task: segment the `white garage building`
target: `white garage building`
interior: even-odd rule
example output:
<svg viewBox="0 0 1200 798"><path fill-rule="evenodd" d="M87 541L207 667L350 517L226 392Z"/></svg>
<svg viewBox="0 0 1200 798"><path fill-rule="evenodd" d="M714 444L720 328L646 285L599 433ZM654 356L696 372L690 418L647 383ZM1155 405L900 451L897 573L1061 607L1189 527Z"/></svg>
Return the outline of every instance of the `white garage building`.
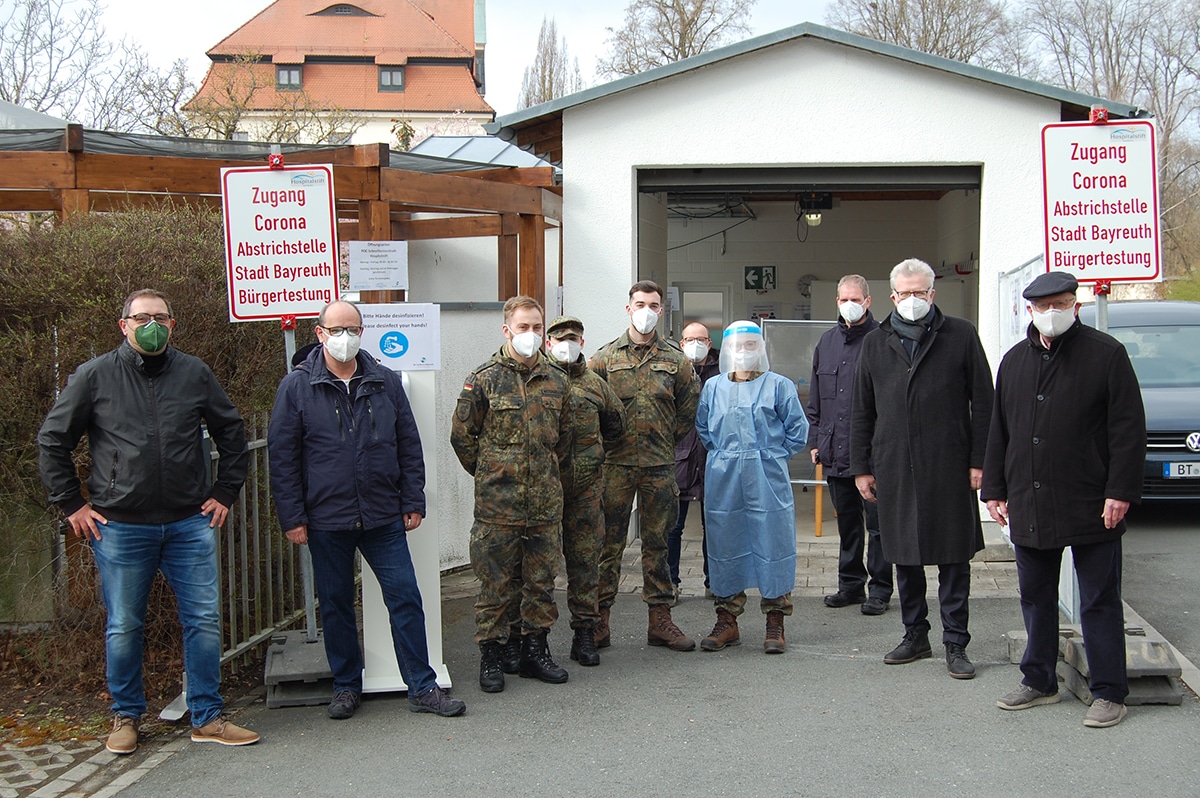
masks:
<svg viewBox="0 0 1200 798"><path fill-rule="evenodd" d="M585 319L589 351L621 334L629 284L643 278L679 288L682 307L672 314L670 333L679 333L683 318L705 317L713 328L758 311L782 318L833 319L836 280L854 271L871 279L878 317L890 309L886 279L892 265L907 257L920 257L937 270L937 301L946 313L976 320L993 367L1000 353L999 277L1042 253L1041 127L1047 123L1087 119L1092 104L1107 106L1113 120L1147 115L1139 109L806 23L607 84L500 118L488 130L563 166L562 278L564 311ZM775 282L748 289L746 267L775 266ZM803 211L820 211L820 224L806 222Z"/></svg>

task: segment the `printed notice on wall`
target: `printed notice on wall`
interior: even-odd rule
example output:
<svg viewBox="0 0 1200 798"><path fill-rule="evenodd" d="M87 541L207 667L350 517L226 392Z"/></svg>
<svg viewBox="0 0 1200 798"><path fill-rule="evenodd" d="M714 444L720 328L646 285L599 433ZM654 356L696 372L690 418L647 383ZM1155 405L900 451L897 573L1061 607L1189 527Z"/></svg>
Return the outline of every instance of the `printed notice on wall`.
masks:
<svg viewBox="0 0 1200 798"><path fill-rule="evenodd" d="M1042 129L1045 218L1045 270L1071 272L1081 283L1103 281L1161 281L1159 207L1154 125L1148 120L1122 120L1104 124L1077 123L1049 124Z"/></svg>
<svg viewBox="0 0 1200 798"><path fill-rule="evenodd" d="M368 352L385 366L396 371L440 370L440 305L425 303L394 303L390 304L369 304L357 305L363 317L362 349Z"/></svg>
<svg viewBox="0 0 1200 798"><path fill-rule="evenodd" d="M407 290L409 286L408 241L350 241L349 246L349 290L354 291L393 290Z"/></svg>
<svg viewBox="0 0 1200 798"><path fill-rule="evenodd" d="M338 297L338 248L334 215L333 170L329 164L279 168L257 167L222 168L221 179L226 242L229 320L235 322L279 319L283 316L316 317L324 305Z"/></svg>

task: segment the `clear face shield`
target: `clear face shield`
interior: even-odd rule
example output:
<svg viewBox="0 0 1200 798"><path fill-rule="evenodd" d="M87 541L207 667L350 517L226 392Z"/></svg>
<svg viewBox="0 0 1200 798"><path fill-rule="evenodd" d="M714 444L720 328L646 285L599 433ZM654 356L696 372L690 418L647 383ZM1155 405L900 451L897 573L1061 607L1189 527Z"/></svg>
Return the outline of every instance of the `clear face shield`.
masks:
<svg viewBox="0 0 1200 798"><path fill-rule="evenodd" d="M719 361L720 372L726 374L737 371L765 372L770 369L761 328L752 321L734 321L727 327L723 335Z"/></svg>

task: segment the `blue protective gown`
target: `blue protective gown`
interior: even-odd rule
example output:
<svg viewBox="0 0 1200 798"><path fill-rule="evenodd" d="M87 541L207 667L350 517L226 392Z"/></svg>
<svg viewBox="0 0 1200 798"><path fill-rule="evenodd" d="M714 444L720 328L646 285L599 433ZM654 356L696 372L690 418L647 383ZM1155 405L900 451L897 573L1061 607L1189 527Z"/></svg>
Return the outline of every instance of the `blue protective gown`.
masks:
<svg viewBox="0 0 1200 798"><path fill-rule="evenodd" d="M796 538L793 494L788 471L788 460L805 447L809 426L794 385L786 377L768 371L750 382L734 382L727 373L708 380L702 391L696 418L696 430L707 451L705 515L711 590L717 596L731 596L756 587L764 598L776 598L791 591L795 583Z"/></svg>

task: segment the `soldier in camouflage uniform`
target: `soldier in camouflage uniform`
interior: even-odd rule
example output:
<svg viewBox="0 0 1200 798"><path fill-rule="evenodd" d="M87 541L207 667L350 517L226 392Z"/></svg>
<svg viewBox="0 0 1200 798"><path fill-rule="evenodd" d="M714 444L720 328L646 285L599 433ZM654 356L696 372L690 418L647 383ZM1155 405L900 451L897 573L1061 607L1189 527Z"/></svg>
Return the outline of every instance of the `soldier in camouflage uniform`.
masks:
<svg viewBox="0 0 1200 798"><path fill-rule="evenodd" d="M470 537L470 560L481 587L476 609L477 640L481 647L480 688L489 693L505 689L500 656L510 630L506 619L520 617L522 635L518 673L553 684L566 682L569 674L553 662L546 638L558 615L553 593L561 542L563 498L560 470L569 469L572 434L568 376L542 353L543 311L533 298L518 296L505 302L503 332L508 342L488 361L466 378L452 423L451 443L462 466L475 477L475 518ZM519 613L511 607L519 601Z"/></svg>
<svg viewBox="0 0 1200 798"><path fill-rule="evenodd" d="M588 369L582 350L584 342L582 321L570 316L560 316L547 327L547 344L551 357L567 370L571 382L570 403L574 433L571 468L562 473L564 497L563 526L563 554L566 562L570 624L574 632L570 657L584 666L598 665L600 661L594 642L594 630L599 620L599 560L605 533L602 499L604 448L615 444L623 435L625 427L624 406L606 382Z"/></svg>
<svg viewBox="0 0 1200 798"><path fill-rule="evenodd" d="M592 370L605 379L626 407L627 428L620 442L608 451L603 469L606 538L600 564L600 620L595 637L597 648L610 645L609 613L617 592L621 556L624 549L635 493L639 497L643 582L643 599L649 606L648 644L684 651L695 650L695 640L684 635L671 619L670 605L674 596L667 558L667 533L675 526L678 510L678 487L674 472L674 447L693 427L700 389L692 364L676 344L656 334L656 325L662 310L662 289L652 281L639 281L630 290L630 303L625 307L631 318L630 327L619 338L603 347L591 361Z"/></svg>

